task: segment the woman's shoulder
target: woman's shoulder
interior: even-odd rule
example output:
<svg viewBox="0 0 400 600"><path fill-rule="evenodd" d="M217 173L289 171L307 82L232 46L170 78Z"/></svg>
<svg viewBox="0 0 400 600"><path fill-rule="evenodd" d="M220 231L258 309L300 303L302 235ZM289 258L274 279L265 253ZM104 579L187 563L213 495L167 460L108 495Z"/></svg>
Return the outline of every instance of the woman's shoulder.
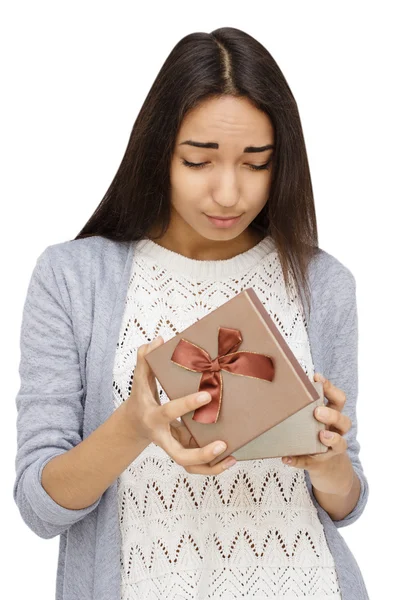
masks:
<svg viewBox="0 0 400 600"><path fill-rule="evenodd" d="M57 266L84 272L98 268L101 270L105 265L115 269L115 263L123 263L126 258L131 242L113 240L99 235L95 235L82 238L64 241L47 246L42 253L39 258L45 255L51 263Z"/></svg>
<svg viewBox="0 0 400 600"><path fill-rule="evenodd" d="M354 309L357 303L356 294L356 280L354 275L349 266L330 253L323 249L319 248L310 262L308 271L309 275L309 281L314 315L316 314L318 321L328 318L337 321L343 318L343 315Z"/></svg>
<svg viewBox="0 0 400 600"><path fill-rule="evenodd" d="M355 283L355 278L350 268L336 257L325 250L319 247L313 258L310 260L309 269L310 278L314 286L330 284L336 286L341 283L343 283L347 285Z"/></svg>

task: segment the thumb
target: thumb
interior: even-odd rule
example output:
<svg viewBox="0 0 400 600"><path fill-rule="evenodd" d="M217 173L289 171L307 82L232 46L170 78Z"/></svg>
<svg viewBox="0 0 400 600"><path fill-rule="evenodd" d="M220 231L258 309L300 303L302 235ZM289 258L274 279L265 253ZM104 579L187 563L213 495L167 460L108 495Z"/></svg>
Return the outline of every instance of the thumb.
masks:
<svg viewBox="0 0 400 600"><path fill-rule="evenodd" d="M150 343L141 345L138 349L137 356L137 365L141 369L143 369L144 373L148 375L153 375L153 372L149 364L145 358L145 356L155 349L160 346L164 343L162 336L158 336L157 338L153 339Z"/></svg>
<svg viewBox="0 0 400 600"><path fill-rule="evenodd" d="M139 347L143 349L144 349L144 355L155 349L157 347L164 343L162 336L159 336L155 338L150 342L141 346Z"/></svg>
<svg viewBox="0 0 400 600"><path fill-rule="evenodd" d="M146 359L143 359L147 381L151 391L155 398L158 404L161 404L157 387L155 375L153 371L148 363ZM159 336L151 341L147 346L146 350L146 354L147 354L164 343L163 337Z"/></svg>
<svg viewBox="0 0 400 600"><path fill-rule="evenodd" d="M164 343L164 340L162 336L160 334L159 336L152 340L148 345L152 349L159 346Z"/></svg>

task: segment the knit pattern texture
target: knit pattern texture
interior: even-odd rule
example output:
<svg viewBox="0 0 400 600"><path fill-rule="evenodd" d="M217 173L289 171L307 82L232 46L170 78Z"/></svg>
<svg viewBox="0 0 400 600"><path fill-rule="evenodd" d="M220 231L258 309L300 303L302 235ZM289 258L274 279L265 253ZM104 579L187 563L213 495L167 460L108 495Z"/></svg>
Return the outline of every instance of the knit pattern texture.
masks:
<svg viewBox="0 0 400 600"><path fill-rule="evenodd" d="M280 458L240 461L220 475L210 476L189 473L156 444L151 443L118 478L119 519L121 538L121 600L188 600L257 598L339 600L341 596L334 561L326 540L323 527L306 486L304 470L283 464ZM113 398L115 410L130 394L138 347L161 335L167 341L248 287L252 286L311 381L314 369L303 310L292 281L290 295L286 292L281 265L273 241L268 236L252 248L232 258L218 261L196 260L171 251L146 238L136 242L124 312L115 357L113 376ZM160 403L170 401L157 380Z"/></svg>

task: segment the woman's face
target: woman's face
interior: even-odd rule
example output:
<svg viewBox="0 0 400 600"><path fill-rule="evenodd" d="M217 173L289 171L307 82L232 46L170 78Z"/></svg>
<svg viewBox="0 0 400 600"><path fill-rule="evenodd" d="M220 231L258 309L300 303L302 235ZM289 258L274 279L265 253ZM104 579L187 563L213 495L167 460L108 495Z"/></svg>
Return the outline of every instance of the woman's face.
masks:
<svg viewBox="0 0 400 600"><path fill-rule="evenodd" d="M224 96L217 99L209 99L186 115L178 133L170 168L171 194L171 219L168 234L186 255L194 255L228 246L225 241L234 240L237 248L249 241L248 227L267 202L270 189L274 135L272 124L266 114L256 109L248 99ZM219 228L208 219L206 215L217 217L241 216L239 220L228 228ZM193 142L204 144L212 143L212 147L196 147ZM202 163L197 168L186 163Z"/></svg>

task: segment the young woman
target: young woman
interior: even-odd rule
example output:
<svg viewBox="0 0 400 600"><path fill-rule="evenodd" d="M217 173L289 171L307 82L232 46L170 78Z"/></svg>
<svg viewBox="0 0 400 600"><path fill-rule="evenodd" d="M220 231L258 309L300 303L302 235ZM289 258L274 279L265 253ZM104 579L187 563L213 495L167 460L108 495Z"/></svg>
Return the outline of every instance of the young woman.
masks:
<svg viewBox="0 0 400 600"><path fill-rule="evenodd" d="M268 51L252 37L235 28L222 28L212 32L187 35L175 47L163 65L136 120L122 163L101 204L75 239L47 247L37 260L29 285L21 329L21 387L18 394L18 444L14 496L25 523L42 538L60 537L56 598L62 600L293 598L359 600L369 598L358 565L337 529L359 519L368 499L368 484L359 457L356 411L357 389L357 313L354 275L336 258L319 248L310 173L297 105L282 72ZM221 439L199 449L191 444L179 417L199 406L196 393L170 402L145 361L145 355L249 286L253 287L311 380L324 376L325 411L313 415L328 428L319 438L329 449L321 454L235 462L227 459L210 468Z"/></svg>

